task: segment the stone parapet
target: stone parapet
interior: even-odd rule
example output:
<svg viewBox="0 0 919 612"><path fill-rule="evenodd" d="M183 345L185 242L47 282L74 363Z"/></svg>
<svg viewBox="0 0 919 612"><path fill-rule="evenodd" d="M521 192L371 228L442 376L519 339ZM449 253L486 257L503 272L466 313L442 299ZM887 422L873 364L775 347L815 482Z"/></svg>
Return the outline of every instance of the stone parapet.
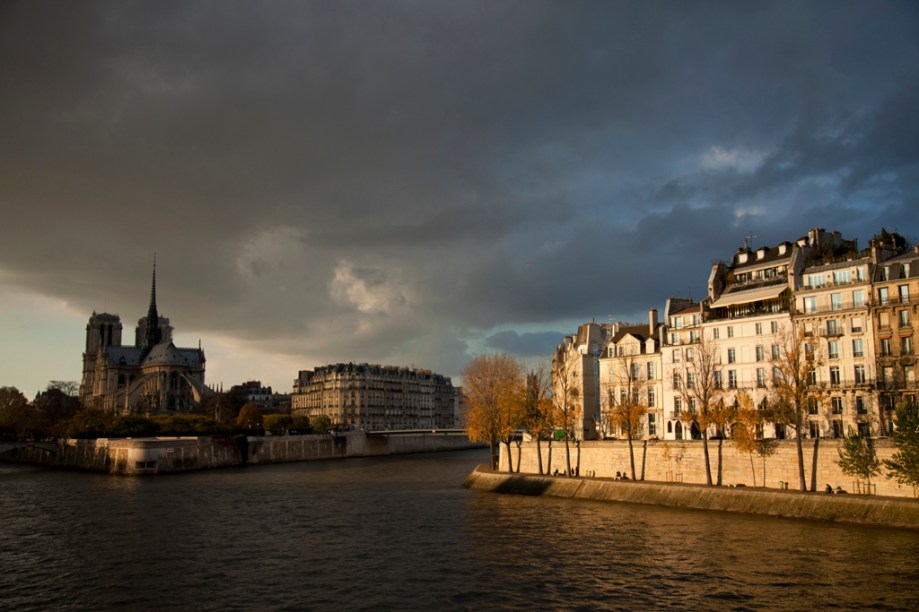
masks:
<svg viewBox="0 0 919 612"><path fill-rule="evenodd" d="M465 481L465 487L484 491L530 495L541 495L571 499L633 503L675 508L737 512L785 518L805 519L873 526L919 529L919 501L871 496L841 495L764 489L712 487L685 484L622 481L594 478L561 477L501 473L488 470L486 466L479 466Z"/></svg>
<svg viewBox="0 0 919 612"><path fill-rule="evenodd" d="M763 459L758 456L738 451L728 439L722 445L722 485L727 486L765 487L776 489L800 489L796 444L795 440L779 440L775 454L765 460L765 479ZM706 484L703 442L699 440L671 441L650 440L633 442L637 477L648 481ZM631 476L628 442L623 440L584 441L579 446L569 445L572 471L577 467L579 475L613 479L617 472ZM822 492L828 483L832 488L841 487L851 493L868 492L867 484L843 473L837 464L842 439L804 439L803 448L806 483L810 486L814 465L814 454L816 441L816 490ZM551 451L544 440L541 444L544 474L565 473L567 462L564 442L553 442ZM917 497L917 490L888 477L884 474L872 479L871 494L895 497ZM512 459L515 472L539 474L536 442L523 442L519 450L519 469L517 448L512 446ZM879 460L889 459L897 449L890 441L881 439L874 442ZM708 442L713 481L716 479L719 441ZM508 461L506 446L502 446L499 466L502 471L507 471Z"/></svg>

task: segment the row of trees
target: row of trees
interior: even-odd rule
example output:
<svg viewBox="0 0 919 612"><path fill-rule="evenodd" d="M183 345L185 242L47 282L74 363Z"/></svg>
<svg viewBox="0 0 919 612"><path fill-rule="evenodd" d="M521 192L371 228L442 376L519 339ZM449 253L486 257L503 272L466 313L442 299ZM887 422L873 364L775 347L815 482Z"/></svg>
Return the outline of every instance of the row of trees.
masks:
<svg viewBox="0 0 919 612"><path fill-rule="evenodd" d="M216 394L208 400L201 413L147 416L138 414L114 415L99 410L83 409L76 395L77 383L52 381L44 392L39 393L31 403L16 387L0 387L0 438L25 440L52 437L122 437L227 434L236 431L268 431L298 433L324 432L330 425L329 417L318 417L312 421L306 417L277 414L263 415L261 407L254 403L247 403L240 394L224 393Z"/></svg>
<svg viewBox="0 0 919 612"><path fill-rule="evenodd" d="M517 442L519 467L519 436L524 430L537 441L539 474L548 473L552 470L552 442L559 438L565 442L565 474L575 474L578 467L572 468L571 441L577 441L576 429L579 415L578 399L580 390L573 375L563 364L559 364L555 376L557 388L552 392L552 378L544 366L527 364L506 354L481 355L472 360L463 371L463 390L468 409L465 418L466 431L472 441L488 442L490 448L491 468L497 467L499 444L505 444L507 451L509 471L514 471L512 445ZM543 466L541 444L547 440L549 448L547 465Z"/></svg>

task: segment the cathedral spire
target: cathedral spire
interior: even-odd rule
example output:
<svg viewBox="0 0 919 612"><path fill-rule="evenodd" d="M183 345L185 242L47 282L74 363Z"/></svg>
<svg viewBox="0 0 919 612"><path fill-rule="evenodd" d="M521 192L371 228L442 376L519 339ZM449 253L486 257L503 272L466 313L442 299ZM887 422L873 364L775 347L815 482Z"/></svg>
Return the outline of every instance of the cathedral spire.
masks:
<svg viewBox="0 0 919 612"><path fill-rule="evenodd" d="M145 341L145 345L148 350L160 342L162 335L159 323L159 317L156 304L156 255L154 252L152 281L150 302L148 308Z"/></svg>

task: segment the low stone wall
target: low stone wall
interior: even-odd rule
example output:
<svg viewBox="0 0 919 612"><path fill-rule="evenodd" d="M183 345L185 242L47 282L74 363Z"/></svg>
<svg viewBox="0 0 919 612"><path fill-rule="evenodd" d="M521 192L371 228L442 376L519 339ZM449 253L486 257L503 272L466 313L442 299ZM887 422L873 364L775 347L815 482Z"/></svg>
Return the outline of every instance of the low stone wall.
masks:
<svg viewBox="0 0 919 612"><path fill-rule="evenodd" d="M129 475L184 472L250 464L265 464L367 456L374 456L455 450L476 447L465 437L430 433L395 436L369 437L359 431L340 435L200 437L76 440L62 440L55 443L0 443L0 460L68 469L75 469Z"/></svg>
<svg viewBox="0 0 919 612"><path fill-rule="evenodd" d="M634 441L636 472L640 479L644 462L644 480L651 481L706 484L703 442L697 440L675 441ZM750 455L739 451L726 439L722 448L723 473L722 482L725 486L740 484L760 487L800 489L796 444L795 440L780 440L775 455L766 459L764 480L762 459L754 454L752 465ZM579 449L574 443L570 445L571 469L579 468L578 475L613 478L618 471L631 477L628 442L620 440L582 442ZM828 483L834 488L840 486L851 493L867 492L867 484L842 473L837 463L842 439L819 439L817 449L817 490L822 491ZM536 442L524 442L519 449L520 466L518 471L518 449L512 446L512 460L516 472L539 474ZM872 479L872 494L899 497L917 497L917 491L883 475ZM548 443L541 442L544 473L566 472L565 442L552 442L550 466ZM810 486L813 466L814 440L806 438L803 442L806 483ZM896 449L888 440L877 440L876 449L880 460L889 459ZM716 480L718 460L718 440L708 442L713 476ZM500 470L507 471L508 462L506 446L501 446Z"/></svg>
<svg viewBox="0 0 919 612"><path fill-rule="evenodd" d="M807 519L863 525L919 529L919 502L911 500L849 495L838 495L744 488L711 487L695 485L610 480L606 479L558 477L491 472L486 466L479 466L465 481L465 487L484 491L530 495L542 495L572 499L624 502L676 508L738 512L786 518Z"/></svg>

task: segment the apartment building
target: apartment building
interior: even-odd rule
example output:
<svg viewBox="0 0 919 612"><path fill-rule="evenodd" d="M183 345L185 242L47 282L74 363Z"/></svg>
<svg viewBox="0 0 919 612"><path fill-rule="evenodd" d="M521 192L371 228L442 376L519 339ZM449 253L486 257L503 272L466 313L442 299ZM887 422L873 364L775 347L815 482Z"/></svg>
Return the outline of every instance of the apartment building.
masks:
<svg viewBox="0 0 919 612"><path fill-rule="evenodd" d="M601 415L601 401L599 359L611 334L612 326L593 322L580 325L576 334L567 336L563 340L557 347L553 356L552 367L553 393L557 403L564 396L566 402L573 403L573 410L576 415L576 421L574 425L576 438L582 440L594 440L599 437L598 425Z"/></svg>
<svg viewBox="0 0 919 612"><path fill-rule="evenodd" d="M851 430L867 435L879 433L880 427L875 389L876 369L873 325L869 310L873 262L870 256L859 257L854 247L844 261L809 266L804 270L795 294L794 324L813 344L823 362L817 374L817 380L826 390L826 401L812 403L807 410L808 435L812 437L841 437Z"/></svg>
<svg viewBox="0 0 919 612"><path fill-rule="evenodd" d="M917 383L916 337L919 330L919 244L912 251L885 259L882 254L873 272L873 291L869 317L874 326L874 339L878 377L879 427L882 434L888 431L892 411L900 398L914 402L919 394Z"/></svg>
<svg viewBox="0 0 919 612"><path fill-rule="evenodd" d="M648 324L626 325L619 322L612 326L609 339L599 360L600 407L596 424L599 438L622 438L625 434L614 419L616 407L630 401L632 405L641 405L647 411L642 420L638 438L662 438L661 426L664 421L662 374L661 333L665 325L658 321L657 309L650 309Z"/></svg>
<svg viewBox="0 0 919 612"><path fill-rule="evenodd" d="M456 427L457 393L449 378L424 370L400 367L347 363L339 363L302 371L294 381L291 403L293 414L312 418L324 414L336 425L370 430L439 429Z"/></svg>

